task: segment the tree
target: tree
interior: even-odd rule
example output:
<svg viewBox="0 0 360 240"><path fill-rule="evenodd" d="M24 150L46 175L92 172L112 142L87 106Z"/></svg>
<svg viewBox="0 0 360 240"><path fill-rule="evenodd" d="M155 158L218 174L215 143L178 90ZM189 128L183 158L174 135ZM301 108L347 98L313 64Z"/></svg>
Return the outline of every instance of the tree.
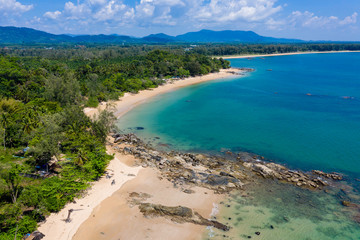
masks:
<svg viewBox="0 0 360 240"><path fill-rule="evenodd" d="M80 90L80 86L78 82L71 73L66 73L62 76L58 76L52 75L47 79L45 81L45 89L44 96L48 101L52 101L59 102L62 106L74 104L79 103L81 97Z"/></svg>
<svg viewBox="0 0 360 240"><path fill-rule="evenodd" d="M65 121L63 116L57 112L56 114L43 116L41 119L42 126L38 128L34 131L34 135L33 139L29 142L30 148L26 155L30 155L34 156L37 161L41 164L46 164L50 160L53 155L59 160L60 148L61 142L65 139L65 135L63 131L62 124Z"/></svg>
<svg viewBox="0 0 360 240"><path fill-rule="evenodd" d="M5 182L10 192L13 204L14 203L16 203L19 194L21 179L22 181L22 176L19 174L24 170L23 166L22 166L18 164L12 164L10 169L4 170L2 172L1 177Z"/></svg>
<svg viewBox="0 0 360 240"><path fill-rule="evenodd" d="M6 113L2 112L0 116L0 122L3 132L2 130L3 134L3 140L4 152L6 149L6 130L8 123L8 118Z"/></svg>
<svg viewBox="0 0 360 240"><path fill-rule="evenodd" d="M114 126L114 122L116 119L112 112L107 108L99 113L97 116L95 116L92 122L92 131L94 135L104 143L105 143L107 135Z"/></svg>
<svg viewBox="0 0 360 240"><path fill-rule="evenodd" d="M3 130L3 142L4 150L6 150L7 135L8 133L7 131L12 123L13 125L15 116L19 111L21 107L21 103L20 102L13 99L5 99L0 101L0 124Z"/></svg>

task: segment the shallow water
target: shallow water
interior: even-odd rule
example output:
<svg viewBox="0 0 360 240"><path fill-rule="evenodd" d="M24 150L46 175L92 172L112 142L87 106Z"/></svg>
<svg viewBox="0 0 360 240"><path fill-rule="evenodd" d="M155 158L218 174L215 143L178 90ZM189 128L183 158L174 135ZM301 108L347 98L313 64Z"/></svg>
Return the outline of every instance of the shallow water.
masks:
<svg viewBox="0 0 360 240"><path fill-rule="evenodd" d="M230 232L224 232L212 229L208 229L205 234L204 239L249 239L249 235L252 239L275 240L290 239L303 240L356 240L360 239L360 225L351 220L352 212L339 204L339 199L332 194L316 191L306 190L287 184L283 184L272 181L264 180L247 187L246 193L233 193L230 198L220 204L220 213L217 217L217 220L231 226ZM256 235L257 231L261 235Z"/></svg>
<svg viewBox="0 0 360 240"><path fill-rule="evenodd" d="M158 96L137 107L119 120L118 125L124 132L134 132L142 138L165 150L175 149L183 151L216 152L228 150L252 152L290 167L304 170L315 169L345 173L350 181L360 176L360 69L357 65L360 61L360 53L343 53L339 54L316 54L231 60L233 67L251 67L257 70L242 77L215 81L192 86ZM219 221L227 223L233 227L229 233L215 232L211 239L258 239L274 240L283 239L329 240L334 239L360 239L360 225L351 220L352 213L340 204L343 199L359 202L359 186L345 194L340 192L326 193L300 189L288 184L283 184L272 181L264 181L247 187L246 197L242 193L234 194L227 201L220 205ZM212 232L207 232L204 238L208 239ZM145 128L138 131L136 127Z"/></svg>

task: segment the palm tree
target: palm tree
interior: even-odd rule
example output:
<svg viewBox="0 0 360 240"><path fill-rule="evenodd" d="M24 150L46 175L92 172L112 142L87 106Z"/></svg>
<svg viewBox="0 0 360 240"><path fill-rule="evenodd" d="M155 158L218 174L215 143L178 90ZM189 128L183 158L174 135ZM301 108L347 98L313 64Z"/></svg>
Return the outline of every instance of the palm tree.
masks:
<svg viewBox="0 0 360 240"><path fill-rule="evenodd" d="M6 149L6 129L8 124L8 120L7 115L5 112L2 112L0 116L0 123L2 127L4 130L3 138L4 152Z"/></svg>
<svg viewBox="0 0 360 240"><path fill-rule="evenodd" d="M24 126L23 129L24 132L28 134L34 129L37 127L38 127L39 123L38 119L39 119L38 113L34 110L33 109L29 109L26 113L22 119L22 122Z"/></svg>
<svg viewBox="0 0 360 240"><path fill-rule="evenodd" d="M77 155L74 160L74 163L78 165L82 165L88 160L86 154L86 153L83 149L79 149Z"/></svg>

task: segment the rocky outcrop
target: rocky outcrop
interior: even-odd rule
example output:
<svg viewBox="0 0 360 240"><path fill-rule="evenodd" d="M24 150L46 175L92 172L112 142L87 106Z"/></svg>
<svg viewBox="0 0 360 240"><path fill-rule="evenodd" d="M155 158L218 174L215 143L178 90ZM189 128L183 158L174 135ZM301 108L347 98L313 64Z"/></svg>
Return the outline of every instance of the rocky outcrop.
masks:
<svg viewBox="0 0 360 240"><path fill-rule="evenodd" d="M150 146L146 144L133 134L113 134L115 144L123 144L121 148L117 146L118 150L124 153L133 155L139 160L139 164L145 167L155 167L159 169L165 177L175 185L180 187L186 184L199 186L211 189L219 193L223 193L236 189L241 189L247 181L249 181L254 173L264 178L277 179L281 181L293 184L300 187L316 189L320 189L330 184L331 181L343 179L339 174L333 173L328 174L320 171L314 171L311 173L307 173L291 170L279 164L263 161L261 157L247 153L243 153L235 154L226 150L226 157L212 156L202 154L182 153L172 151L168 152L157 151Z"/></svg>
<svg viewBox="0 0 360 240"><path fill-rule="evenodd" d="M312 188L319 189L330 184L325 180L318 176L313 176L313 175L298 171L294 171L287 168L279 164L265 162L258 160L255 163L251 162L244 162L243 165L254 172L263 177L266 178L278 179L278 180L286 182L291 183L297 186L302 187Z"/></svg>
<svg viewBox="0 0 360 240"><path fill-rule="evenodd" d="M316 174L323 177L335 180L341 180L343 179L342 175L341 175L337 173L327 173L317 170L315 170L311 171L315 174Z"/></svg>
<svg viewBox="0 0 360 240"><path fill-rule="evenodd" d="M199 225L210 226L220 229L224 231L228 231L229 227L217 221L211 220L206 219L198 213L187 207L181 206L171 207L158 204L144 203L140 203L139 208L141 212L146 217L165 217L170 219L175 222L180 223L186 223L186 222L195 224Z"/></svg>

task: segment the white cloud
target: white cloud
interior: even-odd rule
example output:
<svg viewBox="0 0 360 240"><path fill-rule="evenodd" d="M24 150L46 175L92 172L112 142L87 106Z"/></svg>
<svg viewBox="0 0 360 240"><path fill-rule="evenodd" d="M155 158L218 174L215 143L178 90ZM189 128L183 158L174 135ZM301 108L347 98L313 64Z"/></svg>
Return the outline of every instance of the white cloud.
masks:
<svg viewBox="0 0 360 240"><path fill-rule="evenodd" d="M128 20L133 18L134 13L133 9L127 6L118 0L86 0L76 4L70 1L65 3L63 11L58 10L54 12L46 12L43 16L51 19L56 20L63 23L67 21L70 22L70 21L77 22L82 25L86 25L95 23L106 22L120 22Z"/></svg>
<svg viewBox="0 0 360 240"><path fill-rule="evenodd" d="M240 21L253 22L262 21L268 18L281 10L283 8L280 6L275 6L276 0L216 0L212 0L208 3L202 0L198 6L188 13L188 16L191 16L200 21L209 22L228 22L242 20Z"/></svg>
<svg viewBox="0 0 360 240"><path fill-rule="evenodd" d="M155 10L155 6L149 2L152 0L146 0L144 1L142 0L140 4L136 6L136 12L137 16L141 17L149 17L153 16Z"/></svg>
<svg viewBox="0 0 360 240"><path fill-rule="evenodd" d="M123 34L127 34L124 29L135 29L139 35L140 29L147 31L165 31L173 26L179 26L172 32L179 32L206 28L215 29L222 29L232 24L232 29L263 31L288 31L295 30L299 32L304 30L315 31L320 28L325 29L348 29L356 26L358 13L341 18L334 16L319 16L309 11L302 11L284 12L289 7L284 4L280 5L277 0L137 0L130 4L126 4L125 0L67 0L63 8L52 12L44 12L42 21L38 25L56 28L56 32L85 33L114 33L120 30ZM0 2L13 3L17 0L0 0ZM0 14L3 7L0 3ZM21 5L28 8L33 6Z"/></svg>
<svg viewBox="0 0 360 240"><path fill-rule="evenodd" d="M283 30L284 26L286 25L286 21L282 20L276 20L272 18L269 18L265 23L268 29L273 30Z"/></svg>
<svg viewBox="0 0 360 240"><path fill-rule="evenodd" d="M289 17L289 22L293 27L297 27L320 28L335 28L340 26L347 25L355 24L357 21L357 16L358 14L356 12L350 16L346 17L342 20L335 16L317 16L313 13L308 11L302 12L298 11L294 11Z"/></svg>
<svg viewBox="0 0 360 240"><path fill-rule="evenodd" d="M340 25L355 24L356 24L357 20L358 13L356 12L354 13L350 16L345 17L345 19L339 22Z"/></svg>
<svg viewBox="0 0 360 240"><path fill-rule="evenodd" d="M120 16L117 14L121 14L123 10L127 9L126 8L126 5L117 2L113 0L105 4L94 16L94 18L101 21L112 20L116 19Z"/></svg>
<svg viewBox="0 0 360 240"><path fill-rule="evenodd" d="M120 26L138 26L142 27L159 26L173 26L178 24L192 26L198 26L207 27L218 24L225 24L229 22L234 22L250 24L266 23L274 25L275 21L271 18L283 8L274 4L278 0L141 0L133 6L126 5L122 0L81 0L76 3L72 0L65 3L63 10L59 10L52 12L46 12L43 16L58 22L58 26L73 25L73 27L86 25L91 26L105 24L107 28L111 29Z"/></svg>
<svg viewBox="0 0 360 240"><path fill-rule="evenodd" d="M55 20L56 19L57 19L61 16L61 12L60 11L57 11L53 12L46 12L44 15L44 17Z"/></svg>
<svg viewBox="0 0 360 240"><path fill-rule="evenodd" d="M174 25L175 23L171 15L172 7L185 7L186 5L183 1L179 0L141 0L139 4L137 4L135 8L136 10L136 15L138 19L150 18L151 17L154 19L149 22L162 25L163 24L171 25Z"/></svg>
<svg viewBox="0 0 360 240"><path fill-rule="evenodd" d="M3 16L12 15L19 15L32 9L33 7L33 5L24 5L19 2L18 2L15 0L0 0L0 14L5 15Z"/></svg>
<svg viewBox="0 0 360 240"><path fill-rule="evenodd" d="M162 11L164 12L159 16L153 19L155 20L151 21L156 24L163 25L168 25L172 26L176 25L176 21L173 20L171 15L170 14L170 7L168 7Z"/></svg>
<svg viewBox="0 0 360 240"><path fill-rule="evenodd" d="M65 5L64 9L64 13L67 17L69 19L79 19L88 17L91 13L91 8L88 4L84 3L75 5L74 3L70 2L66 2Z"/></svg>

